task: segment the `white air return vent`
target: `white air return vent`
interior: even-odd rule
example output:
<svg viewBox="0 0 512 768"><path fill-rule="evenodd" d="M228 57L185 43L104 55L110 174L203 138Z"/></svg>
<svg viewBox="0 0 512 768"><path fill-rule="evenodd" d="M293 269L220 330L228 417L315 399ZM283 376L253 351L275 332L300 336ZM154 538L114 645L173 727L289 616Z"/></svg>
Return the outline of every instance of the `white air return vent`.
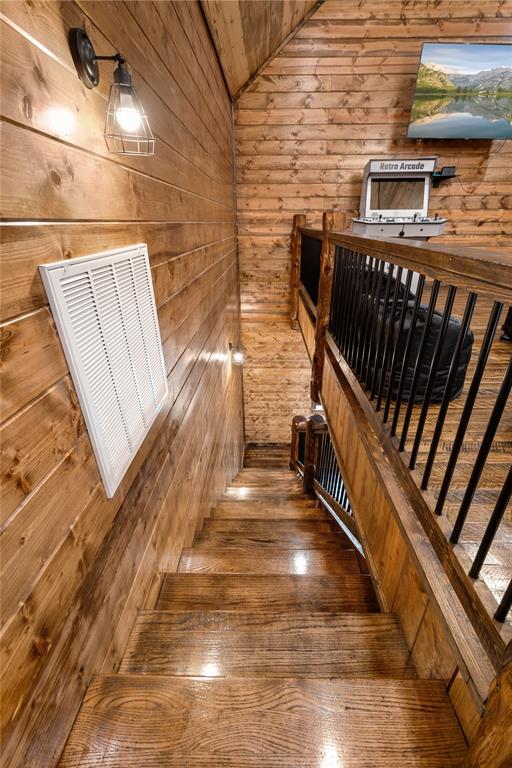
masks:
<svg viewBox="0 0 512 768"><path fill-rule="evenodd" d="M167 394L167 384L147 250L145 243L85 257L40 266L40 271L75 386L108 497L112 497L154 420Z"/></svg>

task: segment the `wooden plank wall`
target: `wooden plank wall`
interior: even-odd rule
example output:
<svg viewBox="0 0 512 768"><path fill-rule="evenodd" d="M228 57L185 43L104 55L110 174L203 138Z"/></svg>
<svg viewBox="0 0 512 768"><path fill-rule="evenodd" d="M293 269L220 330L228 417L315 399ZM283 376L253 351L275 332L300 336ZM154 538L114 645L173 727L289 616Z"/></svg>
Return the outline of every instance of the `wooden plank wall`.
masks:
<svg viewBox="0 0 512 768"><path fill-rule="evenodd" d="M293 213L306 213L309 224L320 227L322 211L335 207L351 216L358 210L363 167L371 157L437 154L440 164L456 164L459 176L433 192L433 209L449 219L445 235L440 241L467 246L481 246L510 251L512 242L512 187L509 170L512 159L512 142L456 141L406 141L405 136L422 41L512 42L512 3L508 0L437 0L431 3L426 0L326 0L238 99L236 115L237 166L237 210L239 233L243 323L269 312L284 315L288 310L290 257L287 248ZM278 399L265 403L256 373L249 365L245 374L254 378L246 389L246 402L276 407L275 416L298 413L307 388L299 388L297 372L293 376L295 391L281 387ZM268 435L258 425L264 411L250 405L246 425L253 441ZM300 356L293 334L283 334L283 343ZM281 364L277 353L274 372L288 378L288 364ZM258 338L260 355L264 354L266 327L260 324ZM269 358L276 340L269 335L267 344Z"/></svg>
<svg viewBox="0 0 512 768"><path fill-rule="evenodd" d="M175 569L182 546L191 543L195 529L241 464L242 438L241 370L231 367L228 342L239 343L239 301L233 190L232 118L229 97L197 2L80 2L7 2L2 4L2 132L1 377L2 391L1 628L3 765L45 768L54 766L92 673L117 667L137 608L153 601L160 571ZM36 265L141 241L148 244L170 390L167 403L112 500L107 501L38 274ZM112 65L102 63L100 87L89 92L78 81L66 41L70 27L85 27L99 53L124 52L157 138L157 156L149 159L107 154L102 133Z"/></svg>
<svg viewBox="0 0 512 768"><path fill-rule="evenodd" d="M220 58L231 95L235 95L269 58L315 4L316 0L229 0L201 0Z"/></svg>

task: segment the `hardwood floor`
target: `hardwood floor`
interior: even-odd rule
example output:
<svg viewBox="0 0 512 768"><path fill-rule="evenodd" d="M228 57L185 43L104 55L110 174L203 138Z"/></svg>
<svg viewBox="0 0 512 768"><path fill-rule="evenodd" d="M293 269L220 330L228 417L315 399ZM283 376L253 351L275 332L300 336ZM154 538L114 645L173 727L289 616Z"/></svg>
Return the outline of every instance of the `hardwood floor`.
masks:
<svg viewBox="0 0 512 768"><path fill-rule="evenodd" d="M419 679L395 615L380 613L369 575L351 544L321 508L302 495L302 484L290 471L262 469L243 469L189 548L183 550L177 573L166 574L154 609L139 612L118 673L96 676L89 689L60 762L60 768L207 768L342 768L454 768L460 764L466 745L445 688L445 681ZM250 494L235 501L234 491L244 489Z"/></svg>

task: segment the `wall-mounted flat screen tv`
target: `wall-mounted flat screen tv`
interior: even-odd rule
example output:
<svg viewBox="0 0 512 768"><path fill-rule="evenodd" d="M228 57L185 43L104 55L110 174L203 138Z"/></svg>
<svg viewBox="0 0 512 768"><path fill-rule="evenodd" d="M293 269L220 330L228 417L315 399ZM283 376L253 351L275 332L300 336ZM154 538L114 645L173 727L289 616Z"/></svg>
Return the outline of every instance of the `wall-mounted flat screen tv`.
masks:
<svg viewBox="0 0 512 768"><path fill-rule="evenodd" d="M512 44L424 43L422 50L407 138L416 139L512 139Z"/></svg>

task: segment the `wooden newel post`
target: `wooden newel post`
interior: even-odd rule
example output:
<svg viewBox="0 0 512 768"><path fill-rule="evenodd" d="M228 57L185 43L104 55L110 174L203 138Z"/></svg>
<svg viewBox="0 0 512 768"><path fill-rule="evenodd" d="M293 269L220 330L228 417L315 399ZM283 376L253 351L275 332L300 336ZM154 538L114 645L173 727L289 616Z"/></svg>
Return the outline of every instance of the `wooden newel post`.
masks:
<svg viewBox="0 0 512 768"><path fill-rule="evenodd" d="M340 212L323 212L322 225L323 234L317 306L317 316L315 332L315 347L312 364L311 399L315 402L320 402L320 394L324 362L325 344L325 335L328 327L334 266L334 246L329 239L329 232L335 229L343 229L345 216Z"/></svg>
<svg viewBox="0 0 512 768"><path fill-rule="evenodd" d="M461 768L507 768L512 765L512 640L505 651L502 667L491 687L486 710L483 716L476 735L463 761Z"/></svg>
<svg viewBox="0 0 512 768"><path fill-rule="evenodd" d="M306 493L314 494L314 483L316 472L316 468L318 452L319 436L319 432L315 431L315 427L325 423L323 418L320 414L309 417L307 421L305 447L304 470L304 488Z"/></svg>
<svg viewBox="0 0 512 768"><path fill-rule="evenodd" d="M299 426L306 424L307 420L305 416L298 415L293 417L292 422L291 440L290 461L289 465L291 470L295 470L297 465L299 442Z"/></svg>
<svg viewBox="0 0 512 768"><path fill-rule="evenodd" d="M292 258L291 279L291 308L290 315L291 327L295 330L298 326L298 302L300 278L301 233L298 228L306 226L306 216L303 214L296 214L293 218L293 227L290 239L290 250Z"/></svg>

